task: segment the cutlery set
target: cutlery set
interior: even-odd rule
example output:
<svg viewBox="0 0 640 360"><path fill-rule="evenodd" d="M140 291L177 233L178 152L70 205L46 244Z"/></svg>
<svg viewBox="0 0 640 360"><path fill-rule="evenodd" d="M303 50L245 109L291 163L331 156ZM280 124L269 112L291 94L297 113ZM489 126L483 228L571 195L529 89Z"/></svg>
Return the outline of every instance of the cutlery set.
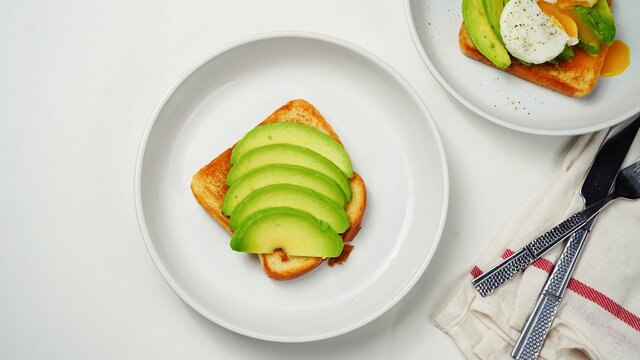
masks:
<svg viewBox="0 0 640 360"><path fill-rule="evenodd" d="M538 259L550 249L565 239L569 238L535 305L511 354L513 358L520 360L536 359L539 354L581 253L587 241L589 234L599 212L617 198L640 199L640 159L620 171L623 162L640 126L640 117L636 117L633 121L618 131L614 129L608 135L593 161L580 190L585 206L583 210L574 214L472 281L481 296L487 296L507 281Z"/></svg>

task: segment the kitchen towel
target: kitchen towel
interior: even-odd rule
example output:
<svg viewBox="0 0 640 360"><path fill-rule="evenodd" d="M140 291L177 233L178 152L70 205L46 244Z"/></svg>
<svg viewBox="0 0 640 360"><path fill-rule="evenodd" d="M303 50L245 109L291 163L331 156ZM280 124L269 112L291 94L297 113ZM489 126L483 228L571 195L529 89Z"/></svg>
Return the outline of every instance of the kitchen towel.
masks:
<svg viewBox="0 0 640 360"><path fill-rule="evenodd" d="M449 335L468 359L511 359L510 354L565 243L561 243L507 283L485 298L481 297L472 285L471 280L569 216L583 208L583 202L579 190L594 157L606 135L606 130L578 137L568 152L560 170L526 202L465 275L434 319L437 327ZM595 223L540 354L540 359L640 359L640 200L617 200L602 211ZM640 136L637 136L624 162L623 168L640 158Z"/></svg>

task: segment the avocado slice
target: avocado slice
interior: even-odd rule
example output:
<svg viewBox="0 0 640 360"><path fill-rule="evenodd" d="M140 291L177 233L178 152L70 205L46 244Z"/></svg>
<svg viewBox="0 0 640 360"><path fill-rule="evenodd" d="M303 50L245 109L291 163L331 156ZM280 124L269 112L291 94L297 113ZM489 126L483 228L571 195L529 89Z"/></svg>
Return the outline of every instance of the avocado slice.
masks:
<svg viewBox="0 0 640 360"><path fill-rule="evenodd" d="M352 164L346 151L342 145L328 135L312 127L293 122L277 122L269 124L258 126L247 133L238 143L233 149L231 159L231 165L235 164L244 154L253 149L263 146L273 144L289 144L305 147L319 154L333 162L350 179L353 175Z"/></svg>
<svg viewBox="0 0 640 360"><path fill-rule="evenodd" d="M493 31L502 44L502 39L500 31L500 19L504 6L503 0L483 0L483 4L486 16Z"/></svg>
<svg viewBox="0 0 640 360"><path fill-rule="evenodd" d="M343 245L342 238L326 223L316 219L311 215L301 210L289 208L268 208L256 212L240 224L231 239L230 246L234 251L267 254L272 253L277 249L282 249L290 256L329 257L336 257L340 255Z"/></svg>
<svg viewBox="0 0 640 360"><path fill-rule="evenodd" d="M574 52L571 46L566 46L564 50L555 58L554 59L549 61L549 63L553 64L557 64L561 61L564 61L569 60L575 56Z"/></svg>
<svg viewBox="0 0 640 360"><path fill-rule="evenodd" d="M575 55L571 46L566 46L564 50L557 56L557 60L562 61L568 60L574 57L574 55Z"/></svg>
<svg viewBox="0 0 640 360"><path fill-rule="evenodd" d="M305 187L316 191L330 200L335 202L338 206L342 207L346 204L347 200L346 196L335 181L323 174L307 168L299 166L280 164L273 164L260 167L247 172L235 181L233 185L228 189L223 202L222 211L226 215L231 215L236 206L247 196L253 191L270 185L279 184L291 184Z"/></svg>
<svg viewBox="0 0 640 360"><path fill-rule="evenodd" d="M350 225L349 219L344 209L332 201L315 191L308 188L287 184L275 184L254 191L238 204L231 216L230 223L230 229L235 230L237 226L254 213L265 208L282 207L287 207L305 211L312 215L316 218L329 224L337 233L341 233L347 230Z"/></svg>
<svg viewBox="0 0 640 360"><path fill-rule="evenodd" d="M592 31L600 42L608 45L612 44L616 36L616 27L613 15L608 4L607 0L598 0L592 7L576 6L575 11L582 20Z"/></svg>
<svg viewBox="0 0 640 360"><path fill-rule="evenodd" d="M595 33L593 29L578 13L575 8L565 12L569 16L574 20L577 26L578 32L578 39L579 41L578 46L586 52L591 55L596 55L600 52L601 48L600 41Z"/></svg>
<svg viewBox="0 0 640 360"><path fill-rule="evenodd" d="M335 181L338 184L348 201L351 197L351 191L348 179L338 167L330 161L313 151L301 146L286 144L275 144L259 147L251 150L244 154L231 169L227 177L227 184L233 186L238 179L244 174L259 167L272 164L285 164L305 167L323 174Z"/></svg>
<svg viewBox="0 0 640 360"><path fill-rule="evenodd" d="M483 0L462 0L462 9L464 25L475 47L488 59L497 67L501 69L505 69L511 65L511 59L501 39L494 32L485 13Z"/></svg>

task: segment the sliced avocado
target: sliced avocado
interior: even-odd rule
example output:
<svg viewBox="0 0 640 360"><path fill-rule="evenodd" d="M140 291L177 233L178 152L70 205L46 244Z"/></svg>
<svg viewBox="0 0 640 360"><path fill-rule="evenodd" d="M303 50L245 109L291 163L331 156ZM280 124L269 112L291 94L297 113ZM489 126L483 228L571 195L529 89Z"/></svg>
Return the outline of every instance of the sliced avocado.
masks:
<svg viewBox="0 0 640 360"><path fill-rule="evenodd" d="M517 59L516 57L517 62L524 66L529 67L533 64L532 63L524 61L525 60Z"/></svg>
<svg viewBox="0 0 640 360"><path fill-rule="evenodd" d="M594 56L599 54L601 50L601 47L599 43L595 42L591 42L583 39L579 39L579 42L577 46L589 54Z"/></svg>
<svg viewBox="0 0 640 360"><path fill-rule="evenodd" d="M326 134L312 127L292 122L277 122L256 127L247 133L238 143L233 149L231 159L231 165L235 164L241 157L249 151L258 147L274 144L288 144L301 146L309 149L319 154L328 159L341 169L344 174L349 178L353 177L353 172L351 162L349 157L343 146L338 142Z"/></svg>
<svg viewBox="0 0 640 360"><path fill-rule="evenodd" d="M504 5L503 0L483 0L483 4L486 16L493 31L496 35L498 39L502 42L500 30L500 19Z"/></svg>
<svg viewBox="0 0 640 360"><path fill-rule="evenodd" d="M279 184L289 184L301 186L312 189L325 196L329 199L335 202L338 206L343 207L347 201L347 198L335 181L323 174L307 168L299 166L279 164L273 164L260 167L252 170L239 177L228 190L223 201L222 212L226 215L231 215L236 206L248 195L253 191L270 185Z"/></svg>
<svg viewBox="0 0 640 360"><path fill-rule="evenodd" d="M343 192L348 200L351 198L351 191L349 181L340 169L330 161L313 151L301 146L286 144L276 144L263 146L249 151L232 167L227 178L227 184L233 186L238 179L244 174L259 167L272 164L285 164L305 167L323 174L335 181Z"/></svg>
<svg viewBox="0 0 640 360"><path fill-rule="evenodd" d="M312 215L300 210L288 208L268 208L256 212L240 224L231 239L230 245L233 250L243 252L268 254L273 252L277 249L282 249L290 256L328 257L336 257L340 255L343 245L342 238L326 223L316 219Z"/></svg>
<svg viewBox="0 0 640 360"><path fill-rule="evenodd" d="M572 47L570 46L566 46L564 50L555 58L547 62L556 65L561 61L569 60L574 57L574 53Z"/></svg>
<svg viewBox="0 0 640 360"><path fill-rule="evenodd" d="M570 46L566 46L564 50L555 58L560 61L568 60L574 57L574 53L572 48Z"/></svg>
<svg viewBox="0 0 640 360"><path fill-rule="evenodd" d="M591 29L599 41L609 46L615 40L616 34L616 27L612 13L606 0L598 0L592 7L576 6L575 11L578 15Z"/></svg>
<svg viewBox="0 0 640 360"><path fill-rule="evenodd" d="M577 26L578 32L578 39L579 41L578 46L586 52L591 55L596 55L600 52L601 48L600 41L597 36L592 27L588 23L584 21L582 17L577 13L576 8L566 12L575 22Z"/></svg>
<svg viewBox="0 0 640 360"><path fill-rule="evenodd" d="M237 226L254 213L263 209L277 207L287 207L305 211L312 215L316 218L327 223L338 233L342 233L347 230L350 225L349 219L344 209L332 201L315 191L307 188L288 184L277 184L262 188L253 192L237 205L230 218L230 229L235 230Z"/></svg>
<svg viewBox="0 0 640 360"><path fill-rule="evenodd" d="M498 68L503 69L507 68L511 63L510 57L502 41L493 31L485 12L483 4L483 0L462 0L462 9L464 25L475 47Z"/></svg>

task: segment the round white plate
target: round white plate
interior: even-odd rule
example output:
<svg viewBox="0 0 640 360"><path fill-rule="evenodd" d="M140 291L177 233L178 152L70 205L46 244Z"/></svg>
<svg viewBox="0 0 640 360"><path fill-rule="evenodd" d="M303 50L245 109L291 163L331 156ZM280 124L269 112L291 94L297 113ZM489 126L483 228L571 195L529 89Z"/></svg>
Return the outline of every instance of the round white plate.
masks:
<svg viewBox="0 0 640 360"><path fill-rule="evenodd" d="M182 299L207 318L233 331L261 339L288 342L310 341L335 336L354 329L376 318L402 298L422 274L434 252L444 224L448 198L448 176L442 144L430 114L415 92L400 75L379 59L362 49L340 40L310 33L279 33L257 36L234 43L197 65L178 82L161 103L152 118L140 147L135 180L137 214L143 237L152 258L164 278ZM346 263L332 268L324 264L302 278L284 282L271 280L264 274L255 255L236 253L229 248L230 237L196 202L190 191L191 176L280 106L294 98L304 98L316 106L338 133L351 156L355 170L361 174L367 185L368 203L361 230L354 240L355 249Z"/></svg>
<svg viewBox="0 0 640 360"><path fill-rule="evenodd" d="M640 111L640 82L638 76L640 69L640 34L637 30L637 25L640 21L640 3L636 0L616 0L612 9L618 26L617 36L631 46L631 66L622 74L616 77L600 79L593 93L583 98L571 98L537 86L466 57L460 52L458 44L458 33L462 22L461 1L423 0L405 0L407 17L414 40L424 61L432 73L446 90L461 104L478 115L505 127L524 132L548 135L572 135L596 131L620 123Z"/></svg>

